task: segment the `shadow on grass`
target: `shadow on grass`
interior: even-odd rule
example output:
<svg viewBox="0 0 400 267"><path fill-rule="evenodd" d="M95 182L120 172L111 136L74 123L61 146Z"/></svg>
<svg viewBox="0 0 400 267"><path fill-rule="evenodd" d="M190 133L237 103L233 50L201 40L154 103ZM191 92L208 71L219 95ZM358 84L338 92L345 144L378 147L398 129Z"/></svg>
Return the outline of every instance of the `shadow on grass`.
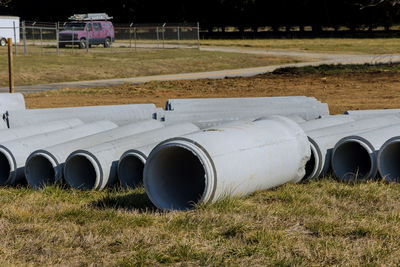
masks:
<svg viewBox="0 0 400 267"><path fill-rule="evenodd" d="M101 209L112 209L133 210L137 211L141 213L154 212L159 211L152 203L144 191L145 190L135 190L133 191L127 191L123 193L109 193L104 197L96 201L91 202L90 205L91 207Z"/></svg>

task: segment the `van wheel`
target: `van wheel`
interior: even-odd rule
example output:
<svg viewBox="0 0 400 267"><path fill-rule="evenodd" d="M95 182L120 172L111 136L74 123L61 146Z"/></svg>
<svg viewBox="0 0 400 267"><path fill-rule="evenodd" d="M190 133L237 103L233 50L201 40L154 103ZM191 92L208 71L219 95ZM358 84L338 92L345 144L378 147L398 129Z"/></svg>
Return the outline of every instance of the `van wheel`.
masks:
<svg viewBox="0 0 400 267"><path fill-rule="evenodd" d="M79 48L84 49L86 48L86 39L85 38L81 38L79 44Z"/></svg>
<svg viewBox="0 0 400 267"><path fill-rule="evenodd" d="M107 48L111 47L111 39L108 37L107 37L104 43L104 47Z"/></svg>
<svg viewBox="0 0 400 267"><path fill-rule="evenodd" d="M3 37L0 41L0 46L6 46L7 44L7 40L4 38Z"/></svg>

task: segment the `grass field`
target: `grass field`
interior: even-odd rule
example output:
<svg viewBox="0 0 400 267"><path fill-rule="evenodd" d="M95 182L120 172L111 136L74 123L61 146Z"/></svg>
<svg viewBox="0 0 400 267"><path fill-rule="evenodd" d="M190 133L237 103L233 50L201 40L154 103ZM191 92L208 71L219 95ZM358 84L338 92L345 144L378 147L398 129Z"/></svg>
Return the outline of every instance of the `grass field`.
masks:
<svg viewBox="0 0 400 267"><path fill-rule="evenodd" d="M96 265L139 266L170 265L195 266L248 266L331 265L398 266L400 255L400 185L377 181L354 184L343 184L328 176L321 180L303 184L290 184L264 192L257 192L242 199L228 198L211 205L200 205L195 210L184 212L162 212L155 210L142 188L126 191L119 188L112 188L101 192L93 191L84 192L52 186L36 191L24 188L0 188L0 265L66 265L71 266ZM348 109L371 108L400 108L400 73L398 65L376 67L365 66L354 68L350 71L351 67L334 67L304 68L295 71L288 69L255 77L212 80L157 82L134 85L124 85L107 88L73 89L25 94L27 106L34 107L77 106L81 105L154 102L161 106L167 98L181 97L311 95L330 104L332 113L340 113Z"/></svg>
<svg viewBox="0 0 400 267"><path fill-rule="evenodd" d="M235 53L209 52L201 51L195 49L172 49L158 50L154 49L152 50L145 50L135 53L109 53L73 54L69 53L60 55L48 54L19 55L15 57L15 85L25 85L74 81L135 77L140 76L193 72L264 66L293 62L298 62L292 58L241 54ZM8 75L7 54L5 48L0 48L0 86L6 86L8 83Z"/></svg>
<svg viewBox="0 0 400 267"><path fill-rule="evenodd" d="M250 40L246 39L240 40L201 40L201 46L213 46L234 47L266 49L293 50L305 51L324 52L349 53L386 54L400 53L400 38L376 38L372 39L364 38L361 39L351 38L342 39L338 38L314 38L310 39L258 39Z"/></svg>
<svg viewBox="0 0 400 267"><path fill-rule="evenodd" d="M0 189L0 232L1 236L0 259L3 265L64 265L73 266L102 265L135 266L172 265L181 263L185 266L218 266L222 265L247 266L332 265L396 265L400 256L400 216L399 212L400 194L400 185L373 182L350 185L339 183L327 178L320 181L297 185L289 184L273 190L255 193L243 199L227 198L216 204L199 206L195 211L161 213L154 209L141 188L131 191L112 189L101 192L79 192L74 190L51 187L38 191L21 188L10 188Z"/></svg>

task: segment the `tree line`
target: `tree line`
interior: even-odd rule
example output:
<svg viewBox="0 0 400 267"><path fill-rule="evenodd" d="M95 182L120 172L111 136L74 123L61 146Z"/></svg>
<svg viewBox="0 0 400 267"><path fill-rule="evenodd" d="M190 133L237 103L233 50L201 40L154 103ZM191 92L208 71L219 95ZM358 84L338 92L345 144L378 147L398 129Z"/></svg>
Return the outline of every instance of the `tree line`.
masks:
<svg viewBox="0 0 400 267"><path fill-rule="evenodd" d="M83 1L79 0L60 1L48 0L34 1L0 0L0 11L2 15L15 15L20 16L22 20L41 21L64 21L71 15L77 13L90 13L105 12L113 16L115 23L152 23L175 22L199 22L203 29L211 31L217 27L223 31L228 27L234 27L240 31L249 28L256 32L262 27L268 26L275 30L284 27L288 30L295 26L302 30L307 26L311 26L313 31L317 32L326 27L337 29L343 26L347 27L351 30L355 30L361 27L371 29L382 26L387 29L400 21L400 0L262 0L204 0L200 1L176 0L161 1L151 0L93 0Z"/></svg>

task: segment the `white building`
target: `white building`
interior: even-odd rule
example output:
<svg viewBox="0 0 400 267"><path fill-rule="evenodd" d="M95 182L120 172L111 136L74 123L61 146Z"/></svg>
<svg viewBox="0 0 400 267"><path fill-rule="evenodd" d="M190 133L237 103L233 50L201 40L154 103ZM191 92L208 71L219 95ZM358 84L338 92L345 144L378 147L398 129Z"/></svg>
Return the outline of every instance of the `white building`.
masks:
<svg viewBox="0 0 400 267"><path fill-rule="evenodd" d="M20 39L20 19L19 17L11 16L0 16L0 45L4 47L7 43L7 38L11 38L14 43L19 43Z"/></svg>

